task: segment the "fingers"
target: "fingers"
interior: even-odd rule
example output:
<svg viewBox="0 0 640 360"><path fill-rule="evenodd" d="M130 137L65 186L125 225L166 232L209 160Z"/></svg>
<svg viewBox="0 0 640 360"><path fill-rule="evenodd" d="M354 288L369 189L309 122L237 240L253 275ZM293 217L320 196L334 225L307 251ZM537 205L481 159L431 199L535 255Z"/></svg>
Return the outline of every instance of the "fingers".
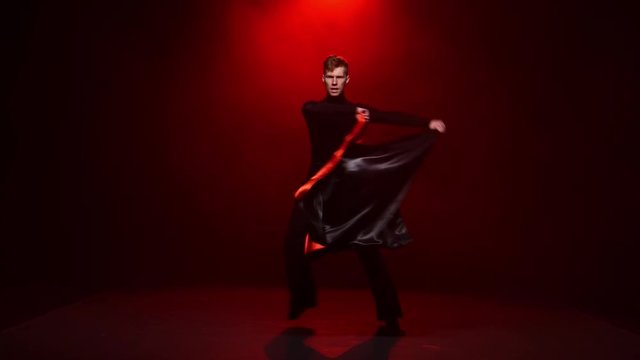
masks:
<svg viewBox="0 0 640 360"><path fill-rule="evenodd" d="M438 132L443 133L446 131L446 127L443 121L438 119L435 119L430 121L429 126L430 129L440 131Z"/></svg>
<svg viewBox="0 0 640 360"><path fill-rule="evenodd" d="M368 122L370 118L370 112L368 109L359 107L356 107L356 113L364 116L364 117Z"/></svg>
<svg viewBox="0 0 640 360"><path fill-rule="evenodd" d="M359 107L356 107L356 112L365 116L369 116L370 113L368 109Z"/></svg>

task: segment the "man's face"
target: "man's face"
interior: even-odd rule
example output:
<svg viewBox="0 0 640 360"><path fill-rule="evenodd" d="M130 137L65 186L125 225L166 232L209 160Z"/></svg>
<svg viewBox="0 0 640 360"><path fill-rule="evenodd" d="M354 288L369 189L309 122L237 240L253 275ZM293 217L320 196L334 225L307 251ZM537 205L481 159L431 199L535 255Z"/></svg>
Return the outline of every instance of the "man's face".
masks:
<svg viewBox="0 0 640 360"><path fill-rule="evenodd" d="M323 79L327 92L331 96L336 96L340 95L343 91L345 86L349 81L349 77L346 73L346 67L336 67L334 70L325 72Z"/></svg>

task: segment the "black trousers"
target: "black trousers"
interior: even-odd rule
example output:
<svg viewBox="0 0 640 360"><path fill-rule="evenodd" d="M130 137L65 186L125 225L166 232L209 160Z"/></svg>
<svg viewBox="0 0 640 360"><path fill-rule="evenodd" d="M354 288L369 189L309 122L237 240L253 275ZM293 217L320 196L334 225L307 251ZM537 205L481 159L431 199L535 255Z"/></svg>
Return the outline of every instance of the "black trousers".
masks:
<svg viewBox="0 0 640 360"><path fill-rule="evenodd" d="M284 244L285 267L291 304L311 307L317 304L316 288L310 266L310 262L319 257L323 250L319 250L309 255L304 254L305 240L309 224L301 209L294 204L292 211ZM354 249L367 275L369 283L376 305L377 318L382 321L400 318L402 313L396 289L385 265L378 246L359 246Z"/></svg>

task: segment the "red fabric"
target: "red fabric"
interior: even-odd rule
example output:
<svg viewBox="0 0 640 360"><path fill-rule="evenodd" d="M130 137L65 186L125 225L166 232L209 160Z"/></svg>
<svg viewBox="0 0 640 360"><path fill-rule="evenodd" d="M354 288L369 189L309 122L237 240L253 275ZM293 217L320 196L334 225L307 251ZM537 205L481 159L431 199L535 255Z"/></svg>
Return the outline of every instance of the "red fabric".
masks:
<svg viewBox="0 0 640 360"><path fill-rule="evenodd" d="M311 240L308 234L307 233L305 240L305 246L304 253L307 254L313 251L322 249L324 246Z"/></svg>
<svg viewBox="0 0 640 360"><path fill-rule="evenodd" d="M330 160L315 174L304 184L297 190L294 196L298 200L302 199L306 193L310 190L313 185L331 172L341 160L346 149L350 144L360 133L364 128L367 122L363 114L358 113L356 116L357 122L349 134L346 135L340 147L333 154Z"/></svg>
<svg viewBox="0 0 640 360"><path fill-rule="evenodd" d="M298 200L302 199L306 193L310 190L312 186L331 172L341 160L346 149L361 132L364 128L367 122L363 114L359 113L356 116L357 121L350 133L346 135L341 145L333 154L330 160L315 174L304 184L297 190L294 196ZM324 248L324 246L311 240L307 233L305 240L305 254Z"/></svg>

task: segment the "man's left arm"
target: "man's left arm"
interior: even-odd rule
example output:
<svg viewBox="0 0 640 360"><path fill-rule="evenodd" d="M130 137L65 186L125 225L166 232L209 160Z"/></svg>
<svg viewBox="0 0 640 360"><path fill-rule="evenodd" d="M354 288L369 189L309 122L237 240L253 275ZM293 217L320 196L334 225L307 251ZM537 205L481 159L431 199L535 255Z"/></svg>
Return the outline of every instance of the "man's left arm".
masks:
<svg viewBox="0 0 640 360"><path fill-rule="evenodd" d="M356 111L363 114L367 120L372 123L391 124L401 126L417 127L428 128L443 133L445 132L446 128L443 121L439 119L429 119L431 118L417 116L402 112L386 111L381 111L369 108L370 107L358 107Z"/></svg>

